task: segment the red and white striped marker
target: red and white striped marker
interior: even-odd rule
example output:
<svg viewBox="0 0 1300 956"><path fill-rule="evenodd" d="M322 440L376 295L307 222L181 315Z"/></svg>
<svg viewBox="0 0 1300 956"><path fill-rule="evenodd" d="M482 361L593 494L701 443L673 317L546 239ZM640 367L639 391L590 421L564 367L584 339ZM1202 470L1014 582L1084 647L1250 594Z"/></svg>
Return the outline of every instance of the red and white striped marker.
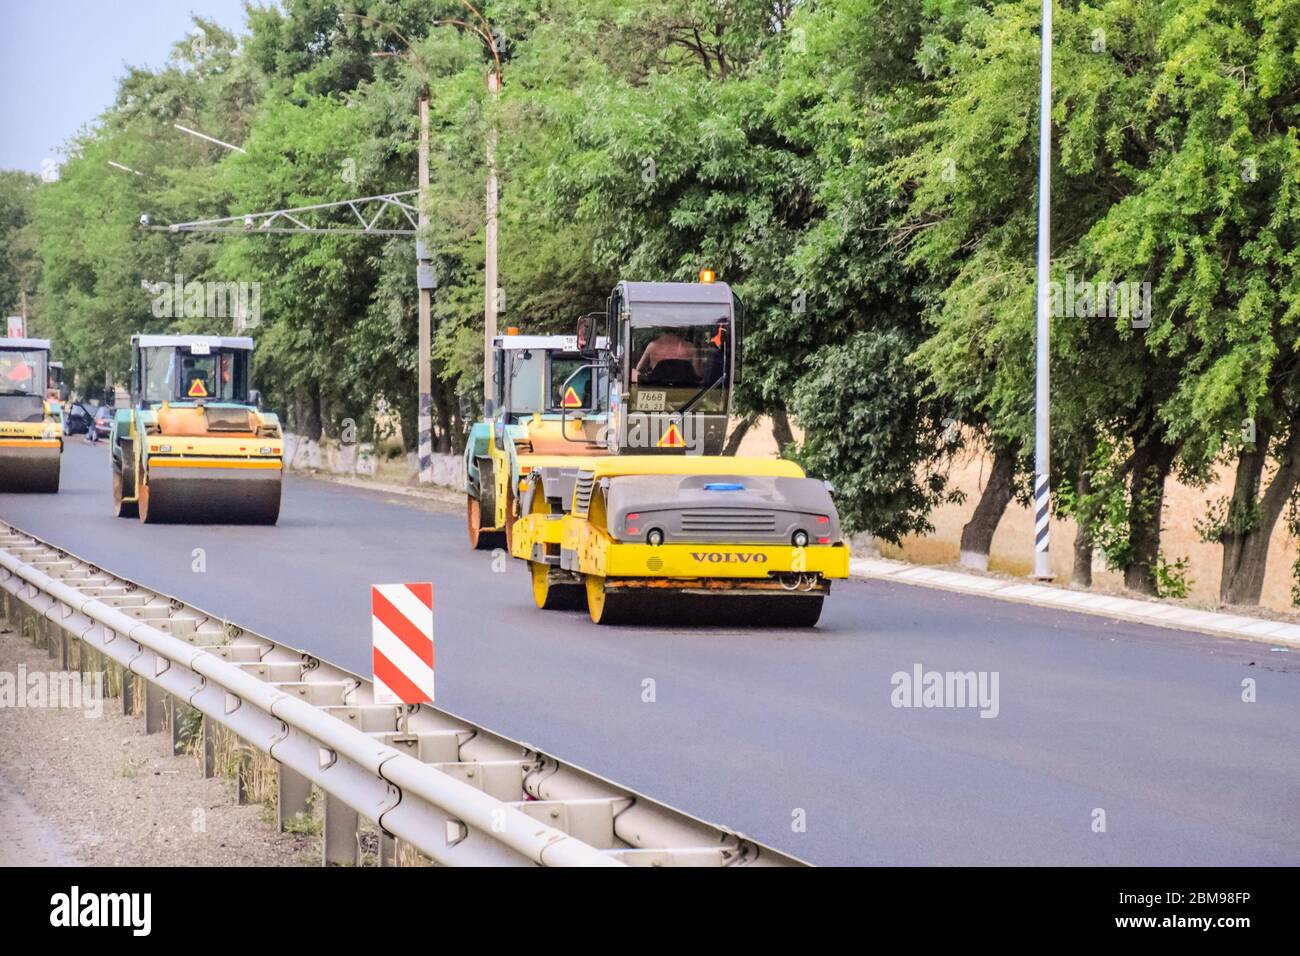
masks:
<svg viewBox="0 0 1300 956"><path fill-rule="evenodd" d="M383 704L417 704L434 701L433 591L431 583L372 585L372 654L375 703Z"/></svg>

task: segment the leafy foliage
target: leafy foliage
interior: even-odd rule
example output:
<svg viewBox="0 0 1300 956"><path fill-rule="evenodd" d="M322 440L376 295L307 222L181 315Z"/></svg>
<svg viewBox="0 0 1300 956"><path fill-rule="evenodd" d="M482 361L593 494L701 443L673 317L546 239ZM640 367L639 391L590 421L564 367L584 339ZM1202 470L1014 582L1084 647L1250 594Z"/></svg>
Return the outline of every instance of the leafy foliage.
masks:
<svg viewBox="0 0 1300 956"><path fill-rule="evenodd" d="M261 284L260 385L298 429L333 434L346 419L368 422L382 398L414 432L415 301L413 242L337 236L175 238L137 228L140 212L168 223L411 189L416 178L417 99L429 96L432 125L427 233L440 281L434 300L435 433L444 449L460 440L459 397L481 391L485 183L489 151L500 169L500 272L508 324L539 332L566 330L620 279L689 279L708 266L738 289L749 310L739 409L746 415L793 413L806 438L796 456L835 487L847 527L893 539L927 529L930 509L946 499L952 425L1027 460L1033 434L1039 0L818 0L496 0L485 7L505 64L500 97L483 88L492 60L461 0L291 0L250 10L242 39L200 19L201 40L181 41L163 70L129 70L113 106L72 143L59 183L0 177L0 300L12 301L20 283L40 283L37 319L83 384L123 376L130 333L172 327L222 331L213 321L155 317L142 282L184 278ZM1177 566L1159 558L1159 491L1169 473L1200 482L1225 461L1256 470L1204 523L1217 540L1269 532L1260 477L1289 456L1300 427L1297 238L1300 180L1300 6L1285 0L1065 0L1057 5L1053 125L1052 280L1148 283L1150 320L1063 304L1052 318L1053 482L1061 509L1089 527L1108 561L1151 589L1176 588ZM176 132L177 122L245 147L237 154ZM1258 445L1240 439L1243 419L1259 427Z"/></svg>

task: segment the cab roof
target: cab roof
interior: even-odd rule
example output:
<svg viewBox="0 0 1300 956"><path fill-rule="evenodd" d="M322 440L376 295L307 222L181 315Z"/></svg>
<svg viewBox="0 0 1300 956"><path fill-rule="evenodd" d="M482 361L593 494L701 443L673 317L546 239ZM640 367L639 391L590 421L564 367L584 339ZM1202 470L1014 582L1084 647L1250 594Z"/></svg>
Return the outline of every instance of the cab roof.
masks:
<svg viewBox="0 0 1300 956"><path fill-rule="evenodd" d="M147 334L132 336L132 346L145 348L205 345L211 348L216 348L251 351L254 347L254 340L250 337L199 335L154 335Z"/></svg>
<svg viewBox="0 0 1300 956"><path fill-rule="evenodd" d="M25 338L18 338L0 338L0 349L44 350L49 351L51 347L51 342L47 339Z"/></svg>
<svg viewBox="0 0 1300 956"><path fill-rule="evenodd" d="M644 303L677 304L723 304L730 306L732 302L732 291L726 282L700 283L674 282L623 282L625 301L631 304Z"/></svg>
<svg viewBox="0 0 1300 956"><path fill-rule="evenodd" d="M672 455L622 455L590 460L583 463L583 469L591 472L595 478L635 475L728 475L762 477L803 478L805 474L799 465L789 460L747 457Z"/></svg>

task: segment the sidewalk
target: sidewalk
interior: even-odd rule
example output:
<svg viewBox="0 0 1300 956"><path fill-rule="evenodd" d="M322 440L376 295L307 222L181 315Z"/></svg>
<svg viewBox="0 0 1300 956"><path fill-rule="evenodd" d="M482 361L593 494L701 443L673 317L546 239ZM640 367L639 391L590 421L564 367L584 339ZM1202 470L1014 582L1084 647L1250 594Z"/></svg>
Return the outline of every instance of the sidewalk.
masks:
<svg viewBox="0 0 1300 956"><path fill-rule="evenodd" d="M852 558L849 573L854 577L893 581L1056 609L1073 611L1128 621L1300 648L1300 625L1261 618L1185 607L1165 602L1101 594L1050 585L953 571L880 558Z"/></svg>

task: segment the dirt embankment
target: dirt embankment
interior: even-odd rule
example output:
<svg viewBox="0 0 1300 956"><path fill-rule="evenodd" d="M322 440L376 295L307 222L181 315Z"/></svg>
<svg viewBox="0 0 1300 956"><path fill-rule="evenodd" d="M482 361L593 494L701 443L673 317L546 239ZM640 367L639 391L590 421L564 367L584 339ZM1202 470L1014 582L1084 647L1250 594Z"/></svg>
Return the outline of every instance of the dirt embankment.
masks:
<svg viewBox="0 0 1300 956"><path fill-rule="evenodd" d="M107 698L99 707L17 706L7 699L0 708L0 865L207 866L286 866L319 864L319 838L278 832L265 805L236 805L229 778L204 779L195 756L171 756L169 734L145 735L143 718L123 716L120 698ZM0 673L13 683L20 674L39 683L55 671L55 662L0 620Z"/></svg>

